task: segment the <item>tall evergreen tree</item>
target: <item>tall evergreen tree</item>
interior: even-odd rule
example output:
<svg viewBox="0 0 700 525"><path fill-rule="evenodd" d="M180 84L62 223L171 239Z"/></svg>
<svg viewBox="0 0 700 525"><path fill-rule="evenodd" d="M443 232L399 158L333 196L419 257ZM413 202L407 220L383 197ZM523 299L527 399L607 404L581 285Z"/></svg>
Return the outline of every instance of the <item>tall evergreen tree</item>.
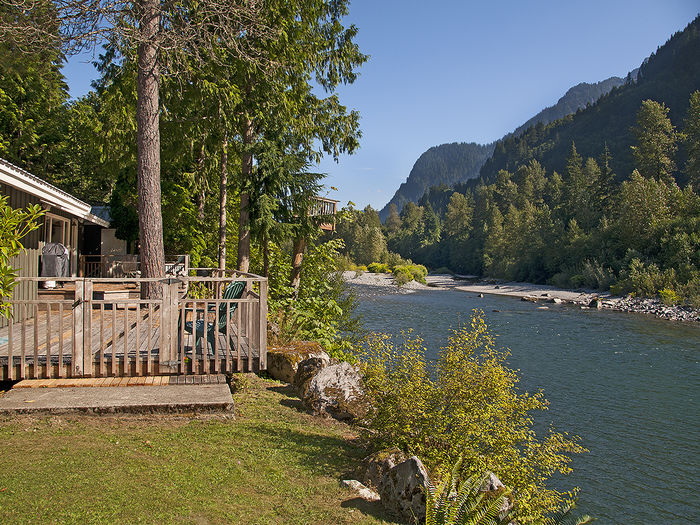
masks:
<svg viewBox="0 0 700 525"><path fill-rule="evenodd" d="M673 181L673 173L676 167L673 158L676 151L677 133L668 116L669 109L665 104L650 100L644 100L637 116L636 126L632 128L637 144L632 149L637 168L643 176L669 182Z"/></svg>
<svg viewBox="0 0 700 525"><path fill-rule="evenodd" d="M684 122L683 139L685 146L687 158L685 166L685 172L691 185L696 193L700 193L700 91L696 91L691 95L688 112Z"/></svg>

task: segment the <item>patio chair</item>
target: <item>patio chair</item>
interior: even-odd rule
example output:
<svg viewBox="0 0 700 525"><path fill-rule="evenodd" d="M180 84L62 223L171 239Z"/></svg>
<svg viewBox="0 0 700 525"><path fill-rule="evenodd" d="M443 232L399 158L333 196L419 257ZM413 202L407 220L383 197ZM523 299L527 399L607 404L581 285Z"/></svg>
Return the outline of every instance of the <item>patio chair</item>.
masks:
<svg viewBox="0 0 700 525"><path fill-rule="evenodd" d="M208 312L215 312L215 308L208 308L206 313L203 309L192 309L195 317L194 321L186 321L184 324L184 332L195 336L194 351L198 348L206 332L208 353L212 354L215 346L215 339L218 333L226 333L226 327L229 321L238 307L238 303L227 303L219 304L218 322L207 322L206 317ZM227 286L222 295L222 299L229 300L241 298L246 286L245 281L235 281ZM182 319L180 317L178 325L178 339L179 337ZM201 312L203 319L196 319Z"/></svg>

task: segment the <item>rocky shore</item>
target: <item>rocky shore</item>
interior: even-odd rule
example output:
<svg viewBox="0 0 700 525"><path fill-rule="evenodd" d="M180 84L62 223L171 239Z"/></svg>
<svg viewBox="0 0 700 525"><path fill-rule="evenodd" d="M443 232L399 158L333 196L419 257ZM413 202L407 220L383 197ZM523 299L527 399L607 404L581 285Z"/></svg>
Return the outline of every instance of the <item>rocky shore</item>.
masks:
<svg viewBox="0 0 700 525"><path fill-rule="evenodd" d="M540 303L557 303L577 305L583 308L607 309L626 312L650 314L663 319L690 322L700 322L700 310L682 306L669 306L655 299L648 299L613 296L609 293L590 290L568 290L556 288L552 286L518 282L509 282L480 279L474 276L430 275L426 278L427 286L413 281L399 288L395 283L392 275L388 274L357 273L353 271L345 271L342 277L349 283L383 288L394 293L411 293L417 290L436 290L453 289L478 294L492 294L519 297L523 300Z"/></svg>

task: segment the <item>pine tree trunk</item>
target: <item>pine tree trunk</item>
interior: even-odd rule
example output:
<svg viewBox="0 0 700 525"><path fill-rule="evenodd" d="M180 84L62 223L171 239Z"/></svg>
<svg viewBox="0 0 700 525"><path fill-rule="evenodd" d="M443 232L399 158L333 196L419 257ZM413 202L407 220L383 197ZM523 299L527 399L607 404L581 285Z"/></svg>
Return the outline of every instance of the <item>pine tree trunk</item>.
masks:
<svg viewBox="0 0 700 525"><path fill-rule="evenodd" d="M294 290L294 297L298 296L298 291L300 283L300 276L303 259L303 255L306 245L306 241L302 236L301 238L296 239L294 244L292 260L292 269L290 277L290 283Z"/></svg>
<svg viewBox="0 0 700 525"><path fill-rule="evenodd" d="M163 277L165 268L161 203L160 168L159 103L159 68L157 58L157 47L155 42L159 28L159 0L139 0L140 15L139 28L141 42L138 46L137 107L137 177L141 272L142 277ZM142 295L149 298L160 297L161 287L159 283L148 283L142 289Z"/></svg>
<svg viewBox="0 0 700 525"><path fill-rule="evenodd" d="M250 264L250 235L249 212L249 195L247 191L243 190L240 195L239 228L239 232L237 262L237 267L239 271L248 272ZM244 187L247 181L252 177L253 157L250 147L253 142L253 123L251 119L245 117L243 129L243 138L244 152L241 159L241 167L242 183Z"/></svg>
<svg viewBox="0 0 700 525"><path fill-rule="evenodd" d="M263 276L267 278L269 275L269 242L267 232L263 232L262 239L263 264Z"/></svg>
<svg viewBox="0 0 700 525"><path fill-rule="evenodd" d="M199 186L198 209L198 220L200 228L204 228L205 216L206 192L207 183L205 169L205 147L204 142L202 142L197 163L197 169L199 177Z"/></svg>
<svg viewBox="0 0 700 525"><path fill-rule="evenodd" d="M227 134L224 134L223 141L221 145L221 162L220 185L220 210L219 233L219 269L226 269L226 251L227 229L227 199L228 177L228 168L227 164L228 158L227 145Z"/></svg>

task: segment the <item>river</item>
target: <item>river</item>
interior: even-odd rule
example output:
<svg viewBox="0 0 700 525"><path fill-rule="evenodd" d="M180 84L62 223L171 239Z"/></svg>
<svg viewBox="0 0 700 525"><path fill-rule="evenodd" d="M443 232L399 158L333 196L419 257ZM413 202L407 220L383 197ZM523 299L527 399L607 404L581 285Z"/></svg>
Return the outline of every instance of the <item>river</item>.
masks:
<svg viewBox="0 0 700 525"><path fill-rule="evenodd" d="M489 295L479 299L476 294L452 290L423 290L408 294L391 293L384 289L361 285L350 285L360 299L357 311L363 318L363 325L368 330L396 334L409 328L424 339L430 358L446 342L449 331L468 321L473 309L481 309L500 346L510 348L509 367L521 370L521 388L530 391L541 389L551 404L549 410L537 415L537 428L546 428L551 424L557 430L579 435L589 452L574 457L572 474L553 479L554 486L564 491L574 486L581 487L578 510L598 518L600 523L628 524L695 523L700 519L700 504L695 485L699 482L700 450L700 325L660 320L647 315L605 311L560 305L537 305L509 297Z"/></svg>

